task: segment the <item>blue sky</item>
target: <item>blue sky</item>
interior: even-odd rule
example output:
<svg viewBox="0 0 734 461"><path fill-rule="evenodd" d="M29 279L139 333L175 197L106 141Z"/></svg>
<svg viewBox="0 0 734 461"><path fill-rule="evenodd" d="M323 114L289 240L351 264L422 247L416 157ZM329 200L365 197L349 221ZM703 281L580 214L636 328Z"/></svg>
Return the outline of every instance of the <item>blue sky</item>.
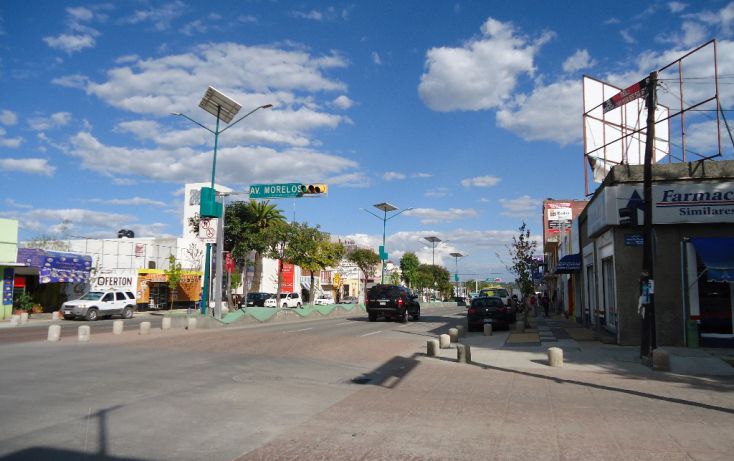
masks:
<svg viewBox="0 0 734 461"><path fill-rule="evenodd" d="M454 270L453 251L469 255L460 262L459 273L506 277L507 245L524 220L537 237L542 233L542 199L582 199L584 189L581 75L587 74L624 88L710 38L719 40L719 75L734 75L734 2L620 2L570 1L559 10L557 2L419 1L320 2L316 1L155 1L85 2L4 0L0 5L0 215L20 220L22 240L40 235L114 237L120 228L132 228L138 236L181 236L182 184L210 181L214 136L170 112L182 112L213 128L215 119L197 107L209 84L232 96L246 111L266 103L275 108L259 111L221 135L216 181L239 191L254 183L327 182L331 190L327 198L278 201L288 216L377 247L383 223L360 209L385 201L410 210L387 222L387 250L396 262L404 251L415 251L424 262L431 262L431 249L420 238L434 234L446 241L436 248L436 261ZM722 84L722 105L732 107L732 91Z"/></svg>

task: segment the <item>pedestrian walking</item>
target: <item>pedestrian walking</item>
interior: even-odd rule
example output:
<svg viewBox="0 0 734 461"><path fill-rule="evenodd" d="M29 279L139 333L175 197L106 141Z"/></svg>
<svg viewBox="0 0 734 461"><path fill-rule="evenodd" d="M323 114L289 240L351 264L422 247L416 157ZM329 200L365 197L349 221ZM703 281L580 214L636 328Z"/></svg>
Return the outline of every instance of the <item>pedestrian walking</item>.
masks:
<svg viewBox="0 0 734 461"><path fill-rule="evenodd" d="M545 317L549 317L549 314L550 300L547 292L544 292L541 298L540 302L543 308Z"/></svg>

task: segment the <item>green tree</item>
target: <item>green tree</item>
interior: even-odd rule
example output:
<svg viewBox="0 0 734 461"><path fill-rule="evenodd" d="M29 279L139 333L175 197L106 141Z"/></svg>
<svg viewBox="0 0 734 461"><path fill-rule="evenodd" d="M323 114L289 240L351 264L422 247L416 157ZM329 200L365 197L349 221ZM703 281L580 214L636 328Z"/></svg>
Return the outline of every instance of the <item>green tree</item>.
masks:
<svg viewBox="0 0 734 461"><path fill-rule="evenodd" d="M427 264L420 264L417 270L418 287L422 289L436 289L444 299L450 297L454 287L451 284L449 272L445 267Z"/></svg>
<svg viewBox="0 0 734 461"><path fill-rule="evenodd" d="M377 266L380 262L380 256L371 249L356 249L347 255L348 260L354 263L362 272L364 276L364 288L366 293L366 288L368 276L369 275L373 274Z"/></svg>
<svg viewBox="0 0 734 461"><path fill-rule="evenodd" d="M311 227L306 224L293 223L294 231L293 238L286 250L289 258L293 263L310 272L310 279L309 302L313 303L315 286L315 272L321 270L324 265L322 258L322 247L329 238L328 234L320 231L319 226Z"/></svg>
<svg viewBox="0 0 734 461"><path fill-rule="evenodd" d="M168 258L169 263L169 267L164 270L167 277L170 296L170 305L169 310L173 309L174 302L177 296L179 283L182 277L182 269L181 264L177 261L175 256L171 254Z"/></svg>
<svg viewBox="0 0 734 461"><path fill-rule="evenodd" d="M400 261L400 267L403 281L405 281L409 288L413 288L416 283L417 271L420 263L415 253L411 252L406 252L403 256Z"/></svg>
<svg viewBox="0 0 734 461"><path fill-rule="evenodd" d="M525 222L519 228L519 234L513 237L512 244L507 247L512 260L512 265L506 268L517 277L515 281L520 290L523 297L531 295L534 291L534 286L532 278L533 271L537 268L537 264L534 262L533 257L538 242L530 239L530 232ZM524 309L524 317L527 324L528 309Z"/></svg>
<svg viewBox="0 0 734 461"><path fill-rule="evenodd" d="M293 224L285 222L279 222L271 225L264 230L264 236L268 245L265 256L279 260L277 280L276 305L280 307L280 297L282 282L283 264L295 262L292 260L293 251L288 248L294 244L298 231L298 223Z"/></svg>

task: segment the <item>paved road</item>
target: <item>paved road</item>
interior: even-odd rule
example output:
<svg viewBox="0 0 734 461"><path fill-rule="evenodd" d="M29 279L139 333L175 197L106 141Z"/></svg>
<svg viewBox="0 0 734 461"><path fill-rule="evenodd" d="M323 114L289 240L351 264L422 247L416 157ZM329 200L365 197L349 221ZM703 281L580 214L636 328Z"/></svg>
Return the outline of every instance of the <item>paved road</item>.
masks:
<svg viewBox="0 0 734 461"><path fill-rule="evenodd" d="M91 342L84 345L65 337L58 344L41 341L3 344L0 348L0 450L0 460L77 458L86 455L101 459L128 459L229 460L241 456L288 432L348 396L365 388L360 384L404 369L406 363L396 357L409 357L425 346L425 339L459 320L452 317L457 308L444 308L425 313L422 321L405 324L389 322L370 323L363 315L255 325L229 329L157 332L145 338L130 330L121 336L93 332ZM10 330L2 329L0 338Z"/></svg>

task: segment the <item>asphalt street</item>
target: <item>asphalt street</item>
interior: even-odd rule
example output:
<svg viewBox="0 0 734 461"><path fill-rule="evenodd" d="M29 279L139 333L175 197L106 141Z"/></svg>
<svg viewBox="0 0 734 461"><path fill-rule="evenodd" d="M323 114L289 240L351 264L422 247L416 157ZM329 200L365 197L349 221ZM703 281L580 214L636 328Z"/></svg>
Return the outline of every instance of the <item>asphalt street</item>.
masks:
<svg viewBox="0 0 734 461"><path fill-rule="evenodd" d="M102 319L92 322L88 322L84 320L71 320L43 321L35 322L13 328L4 328L0 329L0 344L35 341L41 341L47 339L48 327L51 324L57 324L61 326L61 335L62 339L75 339L78 334L78 327L81 325L88 325L93 333L105 333L112 332L113 327L113 323L116 318L111 318L107 319ZM162 315L136 314L135 318L123 320L126 329L135 329L139 328L139 324L145 321L151 322L151 328L160 328L162 320Z"/></svg>
<svg viewBox="0 0 734 461"><path fill-rule="evenodd" d="M363 387L364 383L406 365L395 357L409 357L425 347L425 340L459 322L463 308L438 308L424 313L422 321L405 324L390 322L368 322L364 314L323 319L247 325L242 327L212 330L154 332L149 336L141 336L131 327L120 337L104 332L111 328L111 321L94 322L91 343L78 343L71 334L81 322L64 322L65 335L59 343L45 343L45 329L41 340L29 341L31 326L0 330L0 341L26 329L30 333L6 340L0 349L0 408L0 459L116 459L152 459L230 460L247 453L288 432Z"/></svg>

